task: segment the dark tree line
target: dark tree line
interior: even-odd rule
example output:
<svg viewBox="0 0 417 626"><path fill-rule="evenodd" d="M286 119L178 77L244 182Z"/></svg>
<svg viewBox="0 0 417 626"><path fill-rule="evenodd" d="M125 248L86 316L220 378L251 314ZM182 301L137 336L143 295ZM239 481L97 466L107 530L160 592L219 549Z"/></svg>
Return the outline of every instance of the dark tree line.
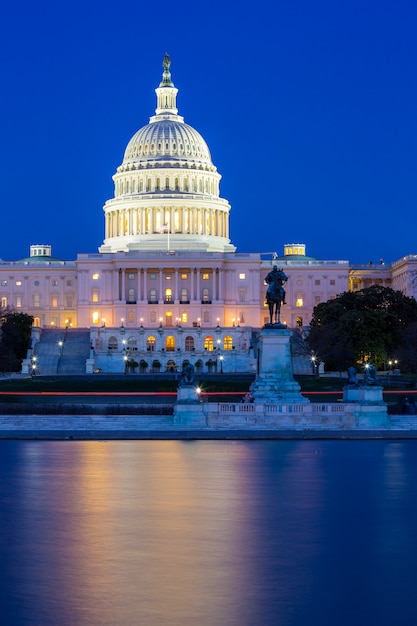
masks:
<svg viewBox="0 0 417 626"><path fill-rule="evenodd" d="M26 356L30 340L33 321L33 317L24 313L9 309L0 309L0 371L5 372L14 372L20 370L22 361Z"/></svg>
<svg viewBox="0 0 417 626"><path fill-rule="evenodd" d="M308 343L315 354L324 361L328 370L343 370L352 365L370 360L379 369L390 359L398 358L402 371L417 371L417 303L415 299L405 296L400 292L386 287L375 285L356 292L346 292L333 299L318 305L314 308Z"/></svg>

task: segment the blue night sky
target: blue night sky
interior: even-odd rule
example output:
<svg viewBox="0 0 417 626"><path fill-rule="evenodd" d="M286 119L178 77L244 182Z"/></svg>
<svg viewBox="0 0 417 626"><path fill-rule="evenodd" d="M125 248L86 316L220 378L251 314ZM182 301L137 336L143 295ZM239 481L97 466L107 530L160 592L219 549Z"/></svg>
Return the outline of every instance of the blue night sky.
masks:
<svg viewBox="0 0 417 626"><path fill-rule="evenodd" d="M112 176L123 157L128 140L155 112L155 90L161 79L163 54L170 53L172 78L178 90L178 113L201 133L209 145L214 162L222 176L221 195L231 203L231 239L240 252L283 251L283 243L300 242L307 244L307 254L322 259L347 259L355 263L383 260L389 262L417 251L416 222L417 123L416 119L417 3L413 1L262 0L258 2L197 1L146 3L128 0L109 3L90 0L23 2L3 6L1 25L1 204L0 259L13 260L27 256L30 243L51 243L54 256L72 260L78 252L96 252L104 237L103 203L113 195Z"/></svg>

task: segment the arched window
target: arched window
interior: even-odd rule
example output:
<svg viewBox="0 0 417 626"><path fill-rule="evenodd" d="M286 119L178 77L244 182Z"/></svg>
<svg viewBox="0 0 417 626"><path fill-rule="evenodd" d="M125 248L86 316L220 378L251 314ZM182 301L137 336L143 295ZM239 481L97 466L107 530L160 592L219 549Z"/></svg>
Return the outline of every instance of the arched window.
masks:
<svg viewBox="0 0 417 626"><path fill-rule="evenodd" d="M165 303L171 303L173 300L172 293L172 289L170 288L166 288L165 293Z"/></svg>
<svg viewBox="0 0 417 626"><path fill-rule="evenodd" d="M174 361L170 359L171 360L168 360L166 367L166 371L168 372L172 372L172 373L177 371L177 366Z"/></svg>
<svg viewBox="0 0 417 626"><path fill-rule="evenodd" d="M132 336L128 338L128 340L127 345L129 350L137 350L137 342L136 337Z"/></svg>
<svg viewBox="0 0 417 626"><path fill-rule="evenodd" d="M188 298L188 291L186 288L182 288L181 291L181 302L184 303L189 301Z"/></svg>
<svg viewBox="0 0 417 626"><path fill-rule="evenodd" d="M36 292L33 295L33 307L38 308L36 307L40 307L40 293Z"/></svg>
<svg viewBox="0 0 417 626"><path fill-rule="evenodd" d="M165 189L168 190L169 188L169 180L168 176L165 180Z"/></svg>
<svg viewBox="0 0 417 626"><path fill-rule="evenodd" d="M205 302L209 302L209 290L208 288L204 288L202 291L202 301Z"/></svg>
<svg viewBox="0 0 417 626"><path fill-rule="evenodd" d="M204 349L211 351L213 350L214 344L213 337L210 336L206 336L204 340Z"/></svg>
<svg viewBox="0 0 417 626"><path fill-rule="evenodd" d="M223 349L226 350L231 350L233 346L233 338L230 336L225 336L223 340Z"/></svg>
<svg viewBox="0 0 417 626"><path fill-rule="evenodd" d="M185 351L193 351L194 349L194 338L191 336L187 336L185 339Z"/></svg>
<svg viewBox="0 0 417 626"><path fill-rule="evenodd" d="M160 371L161 365L159 361L158 360L154 360L152 363L151 373L159 373Z"/></svg>
<svg viewBox="0 0 417 626"><path fill-rule="evenodd" d="M135 291L133 288L129 288L128 293L128 298L127 302L130 303L134 303L136 302Z"/></svg>
<svg viewBox="0 0 417 626"><path fill-rule="evenodd" d="M116 337L115 336L111 336L108 341L108 349L112 351L117 351L118 349L118 342Z"/></svg>
<svg viewBox="0 0 417 626"><path fill-rule="evenodd" d="M304 299L303 292L299 291L296 294L296 307L302 307Z"/></svg>
<svg viewBox="0 0 417 626"><path fill-rule="evenodd" d="M35 327L39 327L40 325L40 319L39 317L35 317L34 320L33 324Z"/></svg>
<svg viewBox="0 0 417 626"><path fill-rule="evenodd" d="M303 318L301 317L297 317L296 320L296 326L298 327L302 327L303 325Z"/></svg>
<svg viewBox="0 0 417 626"><path fill-rule="evenodd" d="M155 288L153 288L149 290L149 303L153 303L157 302L157 292Z"/></svg>
<svg viewBox="0 0 417 626"><path fill-rule="evenodd" d="M155 351L155 346L156 342L155 337L151 336L150 335L147 339L147 350L151 352Z"/></svg>
<svg viewBox="0 0 417 626"><path fill-rule="evenodd" d="M166 341L166 351L174 351L175 349L175 337L173 336L167 336Z"/></svg>

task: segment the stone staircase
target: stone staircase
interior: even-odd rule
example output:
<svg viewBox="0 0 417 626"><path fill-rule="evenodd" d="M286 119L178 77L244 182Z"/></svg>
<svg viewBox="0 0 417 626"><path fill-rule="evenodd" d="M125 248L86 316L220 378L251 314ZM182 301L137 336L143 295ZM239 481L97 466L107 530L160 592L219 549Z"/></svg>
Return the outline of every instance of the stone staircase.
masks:
<svg viewBox="0 0 417 626"><path fill-rule="evenodd" d="M62 352L58 361L57 374L67 374L74 375L86 373L86 361L89 357L90 349L90 331L83 329L67 329L65 336Z"/></svg>
<svg viewBox="0 0 417 626"><path fill-rule="evenodd" d="M37 358L37 368L36 373L42 375L52 375L57 374L59 355L60 357L60 348L58 344L59 341L64 339L65 330L61 329L45 329L42 332L40 341L36 344L34 353Z"/></svg>
<svg viewBox="0 0 417 626"><path fill-rule="evenodd" d="M90 350L90 330L82 329L44 329L41 334L40 341L36 344L34 352L37 358L37 374L44 376L62 374L72 375L85 374L86 370L86 360L88 359ZM59 345L59 340L63 342L62 349Z"/></svg>

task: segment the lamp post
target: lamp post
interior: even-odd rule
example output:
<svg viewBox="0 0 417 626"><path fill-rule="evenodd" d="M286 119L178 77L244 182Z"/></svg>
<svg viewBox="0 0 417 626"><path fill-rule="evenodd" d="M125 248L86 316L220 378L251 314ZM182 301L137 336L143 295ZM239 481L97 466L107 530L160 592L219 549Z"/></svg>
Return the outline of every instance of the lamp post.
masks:
<svg viewBox="0 0 417 626"><path fill-rule="evenodd" d="M220 373L223 374L223 364L224 356L222 355L219 356L220 364Z"/></svg>

